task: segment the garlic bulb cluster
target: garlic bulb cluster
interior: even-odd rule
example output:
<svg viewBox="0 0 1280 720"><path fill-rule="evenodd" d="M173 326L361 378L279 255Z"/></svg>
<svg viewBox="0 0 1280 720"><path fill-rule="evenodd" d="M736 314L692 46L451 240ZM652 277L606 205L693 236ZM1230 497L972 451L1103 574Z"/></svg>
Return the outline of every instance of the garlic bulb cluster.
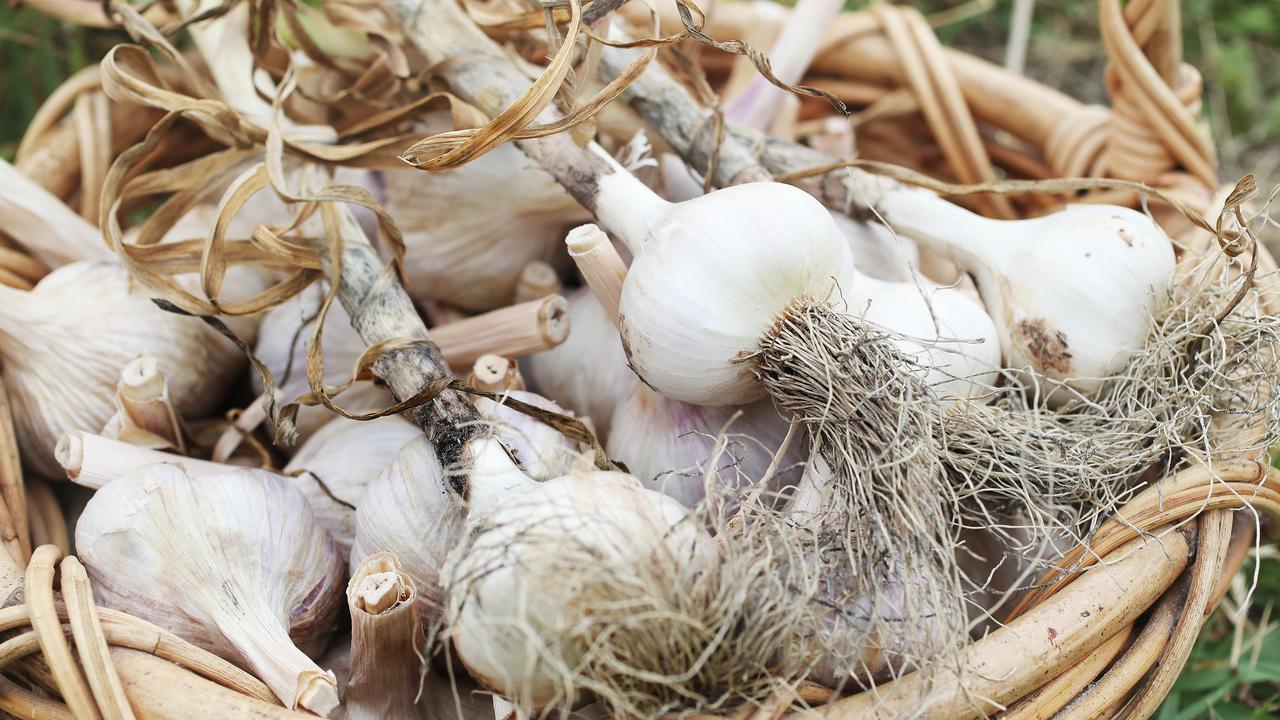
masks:
<svg viewBox="0 0 1280 720"><path fill-rule="evenodd" d="M293 298L264 313L254 353L272 373L273 379L287 402L310 392L306 373L308 349L315 329L315 322L324 298L324 287L318 283L310 286ZM352 327L349 316L338 302L329 307L323 329L324 384L339 385L349 380L356 362L368 347ZM389 394L371 383L355 384L337 398L337 404L354 412L366 411L390 405ZM299 436L305 438L314 433L336 416L322 405L300 406L296 419ZM255 373L251 377L256 392L263 392L260 376Z"/></svg>
<svg viewBox="0 0 1280 720"><path fill-rule="evenodd" d="M305 497L280 477L245 469L195 481L176 465L151 465L100 489L88 503L76 526L75 548L92 576L100 602L147 620L220 655L243 664L267 684L286 706L326 715L337 705L336 680L298 648L322 649L342 600L343 565L333 543L315 521Z"/></svg>
<svg viewBox="0 0 1280 720"><path fill-rule="evenodd" d="M574 699L570 675L591 639L591 626L576 609L586 593L598 592L598 585L623 586L636 575L636 565L695 561L706 554L712 542L693 522L684 522L687 511L671 498L642 488L633 476L610 472L580 472L509 494L501 505L478 520L475 533L449 566L448 626L456 654L474 678L523 708L536 709L561 700L570 706Z"/></svg>
<svg viewBox="0 0 1280 720"><path fill-rule="evenodd" d="M470 311L489 310L510 302L522 271L529 261L552 261L557 257L565 227L588 218L588 214L545 172L512 145L502 145L462 167L432 175L409 169L385 172L387 207L404 234L407 289L415 301L440 300Z"/></svg>
<svg viewBox="0 0 1280 720"><path fill-rule="evenodd" d="M0 286L0 355L4 361L3 376L12 400L15 426L24 460L36 471L52 478L62 474L52 452L61 434L73 430L100 431L115 412L115 390L122 368L142 354L153 358L166 379L173 407L185 417L197 417L215 410L223 401L225 389L244 366L240 351L198 319L165 312L152 303L145 290L132 287L126 269L113 263L74 263L55 270L29 292Z"/></svg>
<svg viewBox="0 0 1280 720"><path fill-rule="evenodd" d="M590 419L600 439L608 438L612 418L617 405L631 395L637 381L635 374L631 371L614 323L600 303L586 287L568 296L571 333L562 344L550 350L524 358L521 363L522 369L532 389L579 415Z"/></svg>
<svg viewBox="0 0 1280 720"><path fill-rule="evenodd" d="M1023 220L986 219L927 192L893 189L875 203L885 219L896 231L949 259L974 276L991 316L996 320L1005 363L1052 403L1062 403L1077 393L1092 394L1143 345L1172 285L1175 260L1171 241L1148 217L1131 209L1104 205L1073 205L1051 215Z"/></svg>
<svg viewBox="0 0 1280 720"><path fill-rule="evenodd" d="M343 558L350 553L356 531L356 509L368 485L392 463L403 446L422 435L422 431L399 415L392 415L365 422L336 417L318 430L299 446L283 471L309 502L319 524L330 534Z"/></svg>
<svg viewBox="0 0 1280 720"><path fill-rule="evenodd" d="M741 408L730 406L705 407L692 405L664 397L643 384L638 384L632 396L616 408L606 449L611 459L620 462L648 488L659 491L692 508L706 497L708 481L734 490L764 478L788 431L788 425L768 401L760 401ZM800 474L803 457L803 442L796 442L780 462L771 484L775 487L792 484Z"/></svg>

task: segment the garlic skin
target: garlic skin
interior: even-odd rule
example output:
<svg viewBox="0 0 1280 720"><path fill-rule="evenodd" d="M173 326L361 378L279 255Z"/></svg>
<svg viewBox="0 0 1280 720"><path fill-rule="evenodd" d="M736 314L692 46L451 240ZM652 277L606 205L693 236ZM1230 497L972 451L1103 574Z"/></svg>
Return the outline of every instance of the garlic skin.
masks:
<svg viewBox="0 0 1280 720"><path fill-rule="evenodd" d="M404 445L390 465L369 485L357 506L355 537L350 554L350 564L354 569L376 552L388 552L398 557L405 573L415 580L419 599L416 605L426 627L435 621L441 604L440 572L448 552L462 538L466 514L463 507L446 483L444 472L429 441L422 435Z"/></svg>
<svg viewBox="0 0 1280 720"><path fill-rule="evenodd" d="M115 388L123 367L142 354L152 357L167 381L172 406L187 419L206 415L224 403L225 391L244 366L240 351L198 319L165 312L153 304L144 288L132 288L126 270L116 263L77 263L60 267L27 292L0 286L0 354L4 361L3 376L11 397L16 431L23 458L32 469L47 477L63 476L52 452L62 434L73 430L100 431L115 412Z"/></svg>
<svg viewBox="0 0 1280 720"><path fill-rule="evenodd" d="M619 329L630 365L650 386L667 396L698 405L746 404L765 396L764 388L756 381L752 365L739 360L756 353L758 343L778 316L794 301L808 296L843 306L840 290L854 287L854 263L845 238L822 205L801 189L777 183L752 183L725 188L678 204L622 206L625 195L640 201L635 192L606 193L609 184L635 183L634 178L617 173L601 178L600 218L624 239L635 255L622 292Z"/></svg>
<svg viewBox="0 0 1280 720"><path fill-rule="evenodd" d="M476 397L474 401L477 410L493 424L495 432L527 475L534 480L543 481L566 474L583 453L582 448L554 428L527 414L486 398ZM563 414L569 414L566 410L550 400L532 392L512 390L502 395L548 411Z"/></svg>
<svg viewBox="0 0 1280 720"><path fill-rule="evenodd" d="M419 304L429 300L443 301L466 310L485 311L510 303L522 269L531 261L553 261L559 256L565 227L590 217L549 175L513 146L503 145L458 169L429 175L413 169L393 170L385 172L387 207L403 232L406 248L404 263L409 295Z"/></svg>
<svg viewBox="0 0 1280 720"><path fill-rule="evenodd" d="M567 339L556 348L521 359L522 370L531 388L581 417L589 418L601 440L605 441L609 437L611 420L617 405L630 396L638 380L630 369L616 328L603 307L588 288L582 288L567 297L571 330Z"/></svg>
<svg viewBox="0 0 1280 720"><path fill-rule="evenodd" d="M269 369L286 403L310 392L306 374L308 349L315 330L315 321L324 298L324 288L317 282L286 302L268 311L262 318L254 353ZM325 318L322 341L324 365L323 382L327 385L339 385L348 381L356 363L367 347L351 325L350 318L339 302L333 302ZM336 398L336 404L351 411L361 412L387 406L393 401L385 390L371 383L361 381ZM337 416L322 405L300 406L295 420L300 438L309 437ZM254 390L260 394L264 388L257 372L250 374Z"/></svg>
<svg viewBox="0 0 1280 720"><path fill-rule="evenodd" d="M767 400L739 408L732 406L707 407L697 406L666 398L642 384L638 384L633 395L616 408L611 424L612 429L606 448L609 457L623 464L647 488L661 492L691 509L707 496L706 477L702 469L714 460L715 470L710 481L736 490L764 478L775 453L783 443L789 426ZM801 474L804 442L795 442L779 464L778 473L769 484L774 488L793 484ZM726 444L720 457L714 457L718 434L726 432Z"/></svg>
<svg viewBox="0 0 1280 720"><path fill-rule="evenodd" d="M495 510L479 519L474 537L452 558L448 572L450 590L447 621L457 655L475 679L525 709L537 709L557 700L573 701L562 670L546 660L548 651L572 669L591 628L575 609L575 599L591 589L583 585L592 573L615 574L641 563L693 561L711 542L693 522L682 522L688 512L672 499L642 488L633 476L612 472L579 472L512 493ZM589 574L565 577L566 566ZM577 552L591 554L588 562Z"/></svg>
<svg viewBox="0 0 1280 720"><path fill-rule="evenodd" d="M879 280L910 283L913 279L912 269L920 266L919 250L913 241L905 237L895 235L881 224L854 220L847 215L829 209L830 216L848 240L858 271Z"/></svg>
<svg viewBox="0 0 1280 720"><path fill-rule="evenodd" d="M77 552L90 571L99 602L151 621L194 643L245 666L266 683L288 708L302 707L324 717L337 705L336 679L320 668L297 646L323 647L342 602L343 566L334 545L314 519L305 498L281 477L245 469L194 481L178 466L158 463L108 484L94 495L78 520L75 536Z"/></svg>
<svg viewBox="0 0 1280 720"><path fill-rule="evenodd" d="M422 436L422 431L399 415L392 415L365 422L336 417L313 434L301 445L283 471L308 501L318 522L332 537L342 558L349 556L356 532L356 509L369 484L391 464L405 444Z"/></svg>
<svg viewBox="0 0 1280 720"><path fill-rule="evenodd" d="M1026 220L1008 221L986 219L921 190L888 193L877 204L889 225L973 274L983 299L998 328L1006 366L1019 371L1022 383L1038 388L1051 405L1065 402L1076 394L1062 389L1062 384L1086 396L1097 391L1144 344L1173 279L1175 260L1171 241L1148 217L1131 209L1104 205L1072 205L1054 214Z"/></svg>

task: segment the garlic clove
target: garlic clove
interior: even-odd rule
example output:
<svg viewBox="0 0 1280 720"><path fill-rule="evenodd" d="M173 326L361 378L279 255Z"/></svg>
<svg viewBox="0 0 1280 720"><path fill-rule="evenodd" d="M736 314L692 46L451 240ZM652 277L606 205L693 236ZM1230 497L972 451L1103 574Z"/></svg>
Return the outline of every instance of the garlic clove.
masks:
<svg viewBox="0 0 1280 720"><path fill-rule="evenodd" d="M240 662L268 684L286 706L325 715L337 705L336 679L320 668L298 647L324 643L340 606L343 570L336 548L319 525L302 495L279 476L245 469L195 481L176 465L150 465L99 490L87 505L76 527L76 549L95 580L95 593L102 603L148 620L229 659Z"/></svg>
<svg viewBox="0 0 1280 720"><path fill-rule="evenodd" d="M297 449L284 471L309 502L318 522L333 539L343 557L349 555L356 531L356 509L369 484L393 462L402 447L422 434L420 429L400 416L395 415L362 422L336 417L313 434Z"/></svg>
<svg viewBox="0 0 1280 720"><path fill-rule="evenodd" d="M660 491L692 509L707 496L708 481L730 491L714 493L718 497L728 496L764 478L790 427L767 400L742 407L729 406L709 407L697 406L666 398L642 384L638 384L632 396L617 407L611 422L611 432L606 449L611 458L624 464L647 488ZM770 482L771 489L792 484L799 478L803 463L803 443L796 443L781 460L778 473Z"/></svg>
<svg viewBox="0 0 1280 720"><path fill-rule="evenodd" d="M457 656L476 680L530 712L554 702L570 708L575 699L570 677L587 644L592 643L592 627L575 609L583 594L597 591L593 584L634 576L636 564L695 561L712 543L694 523L684 521L687 511L672 499L642 488L630 475L608 472L585 472L562 477L510 494L500 506L478 520L475 534L450 560L448 628Z"/></svg>
<svg viewBox="0 0 1280 720"><path fill-rule="evenodd" d="M602 441L608 437L610 423L615 407L631 394L637 380L635 374L630 370L614 322L588 288L582 288L568 296L571 331L563 343L553 349L524 358L521 364L530 388L581 417L589 418Z"/></svg>
<svg viewBox="0 0 1280 720"><path fill-rule="evenodd" d="M239 350L198 319L165 312L154 305L144 290L133 288L123 267L112 263L74 263L55 270L29 292L0 287L0 355L4 360L3 377L12 397L14 420L23 457L34 470L50 478L62 475L52 453L61 434L73 430L100 431L115 412L115 390L122 368L141 355L153 357L167 381L172 406L187 419L207 414L224 403L224 392L244 364Z"/></svg>

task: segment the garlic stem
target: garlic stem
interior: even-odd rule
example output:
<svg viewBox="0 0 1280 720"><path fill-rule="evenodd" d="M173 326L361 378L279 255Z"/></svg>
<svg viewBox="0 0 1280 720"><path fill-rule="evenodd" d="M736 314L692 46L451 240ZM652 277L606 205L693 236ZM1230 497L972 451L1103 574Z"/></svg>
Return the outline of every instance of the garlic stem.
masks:
<svg viewBox="0 0 1280 720"><path fill-rule="evenodd" d="M73 431L63 435L57 443L54 453L56 459L66 472L69 479L77 484L91 488L99 488L145 465L157 463L172 463L181 467L193 477L197 477L228 472L228 466L221 464L158 451L83 431Z"/></svg>
<svg viewBox="0 0 1280 720"><path fill-rule="evenodd" d="M520 357L555 347L566 339L570 330L567 304L563 296L553 295L498 309L487 313L433 328L431 332L447 364L454 368L466 368L483 355L494 354L510 357Z"/></svg>
<svg viewBox="0 0 1280 720"><path fill-rule="evenodd" d="M226 428L216 441L211 454L211 460L218 463L226 462L239 447L245 436L252 433L257 427L267 419L268 413L265 400L265 392L253 399ZM283 395L277 391L277 400Z"/></svg>
<svg viewBox="0 0 1280 720"><path fill-rule="evenodd" d="M185 453L185 444L180 420L170 401L167 383L155 358L143 356L130 362L122 370L116 393L117 412L108 422L102 434L134 444L159 449L172 448L180 454Z"/></svg>
<svg viewBox="0 0 1280 720"><path fill-rule="evenodd" d="M590 151L604 160L614 172L598 177L598 191L592 209L598 220L623 241L631 253L638 254L646 239L654 221L673 205L660 196L620 165L605 151L597 145L591 144Z"/></svg>
<svg viewBox="0 0 1280 720"><path fill-rule="evenodd" d="M792 85L801 81L809 65L819 48L830 23L840 13L845 0L799 0L787 17L780 34L768 54L770 68L776 78L786 84ZM768 130L789 94L757 73L740 93L726 104L725 117L727 121L762 131Z"/></svg>
<svg viewBox="0 0 1280 720"><path fill-rule="evenodd" d="M77 260L110 260L114 257L103 241L99 230L73 211L59 199L31 180L6 161L0 159L0 186L5 190L0 195L0 227L35 258L52 269Z"/></svg>
<svg viewBox="0 0 1280 720"><path fill-rule="evenodd" d="M390 553L380 552L369 557L355 570L347 589L347 599L352 625L351 674L344 696L345 720L372 720L385 718L408 719L427 716L426 705L432 698L423 698L423 703L416 702L426 640L417 606L419 602L414 582L403 570L397 558Z"/></svg>
<svg viewBox="0 0 1280 720"><path fill-rule="evenodd" d="M514 390L525 390L525 384L517 364L502 356L493 354L486 354L477 359L468 378L469 383L481 390L499 393Z"/></svg>
<svg viewBox="0 0 1280 720"><path fill-rule="evenodd" d="M554 268L546 262L539 260L535 260L526 264L519 277L514 294L514 303L521 303L542 298L551 295L561 294L562 285L558 274Z"/></svg>
<svg viewBox="0 0 1280 720"><path fill-rule="evenodd" d="M572 229L565 239L569 254L609 317L616 325L623 283L628 269L606 234L592 223Z"/></svg>

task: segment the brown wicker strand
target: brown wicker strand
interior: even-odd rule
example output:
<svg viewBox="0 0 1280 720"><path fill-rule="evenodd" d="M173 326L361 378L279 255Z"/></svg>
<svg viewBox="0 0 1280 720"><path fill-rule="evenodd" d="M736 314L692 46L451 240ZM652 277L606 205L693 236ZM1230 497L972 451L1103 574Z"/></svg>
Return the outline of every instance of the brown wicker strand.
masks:
<svg viewBox="0 0 1280 720"><path fill-rule="evenodd" d="M32 546L30 540L27 501L23 473L8 394L3 382L0 382L0 539L18 566L24 565L30 556ZM14 542L9 541L10 534L14 537ZM16 550L12 547L16 542Z"/></svg>
<svg viewBox="0 0 1280 720"><path fill-rule="evenodd" d="M74 556L67 556L60 563L62 594L78 655L92 691L104 720L133 720L134 716L114 667L109 658L109 648L93 600L90 582L84 567Z"/></svg>
<svg viewBox="0 0 1280 720"><path fill-rule="evenodd" d="M32 627L44 656L58 684L60 693L77 720L91 720L101 718L82 672L75 660L65 636L55 603L53 585L56 562L64 555L60 549L51 545L43 545L35 550L25 573L25 593Z"/></svg>

